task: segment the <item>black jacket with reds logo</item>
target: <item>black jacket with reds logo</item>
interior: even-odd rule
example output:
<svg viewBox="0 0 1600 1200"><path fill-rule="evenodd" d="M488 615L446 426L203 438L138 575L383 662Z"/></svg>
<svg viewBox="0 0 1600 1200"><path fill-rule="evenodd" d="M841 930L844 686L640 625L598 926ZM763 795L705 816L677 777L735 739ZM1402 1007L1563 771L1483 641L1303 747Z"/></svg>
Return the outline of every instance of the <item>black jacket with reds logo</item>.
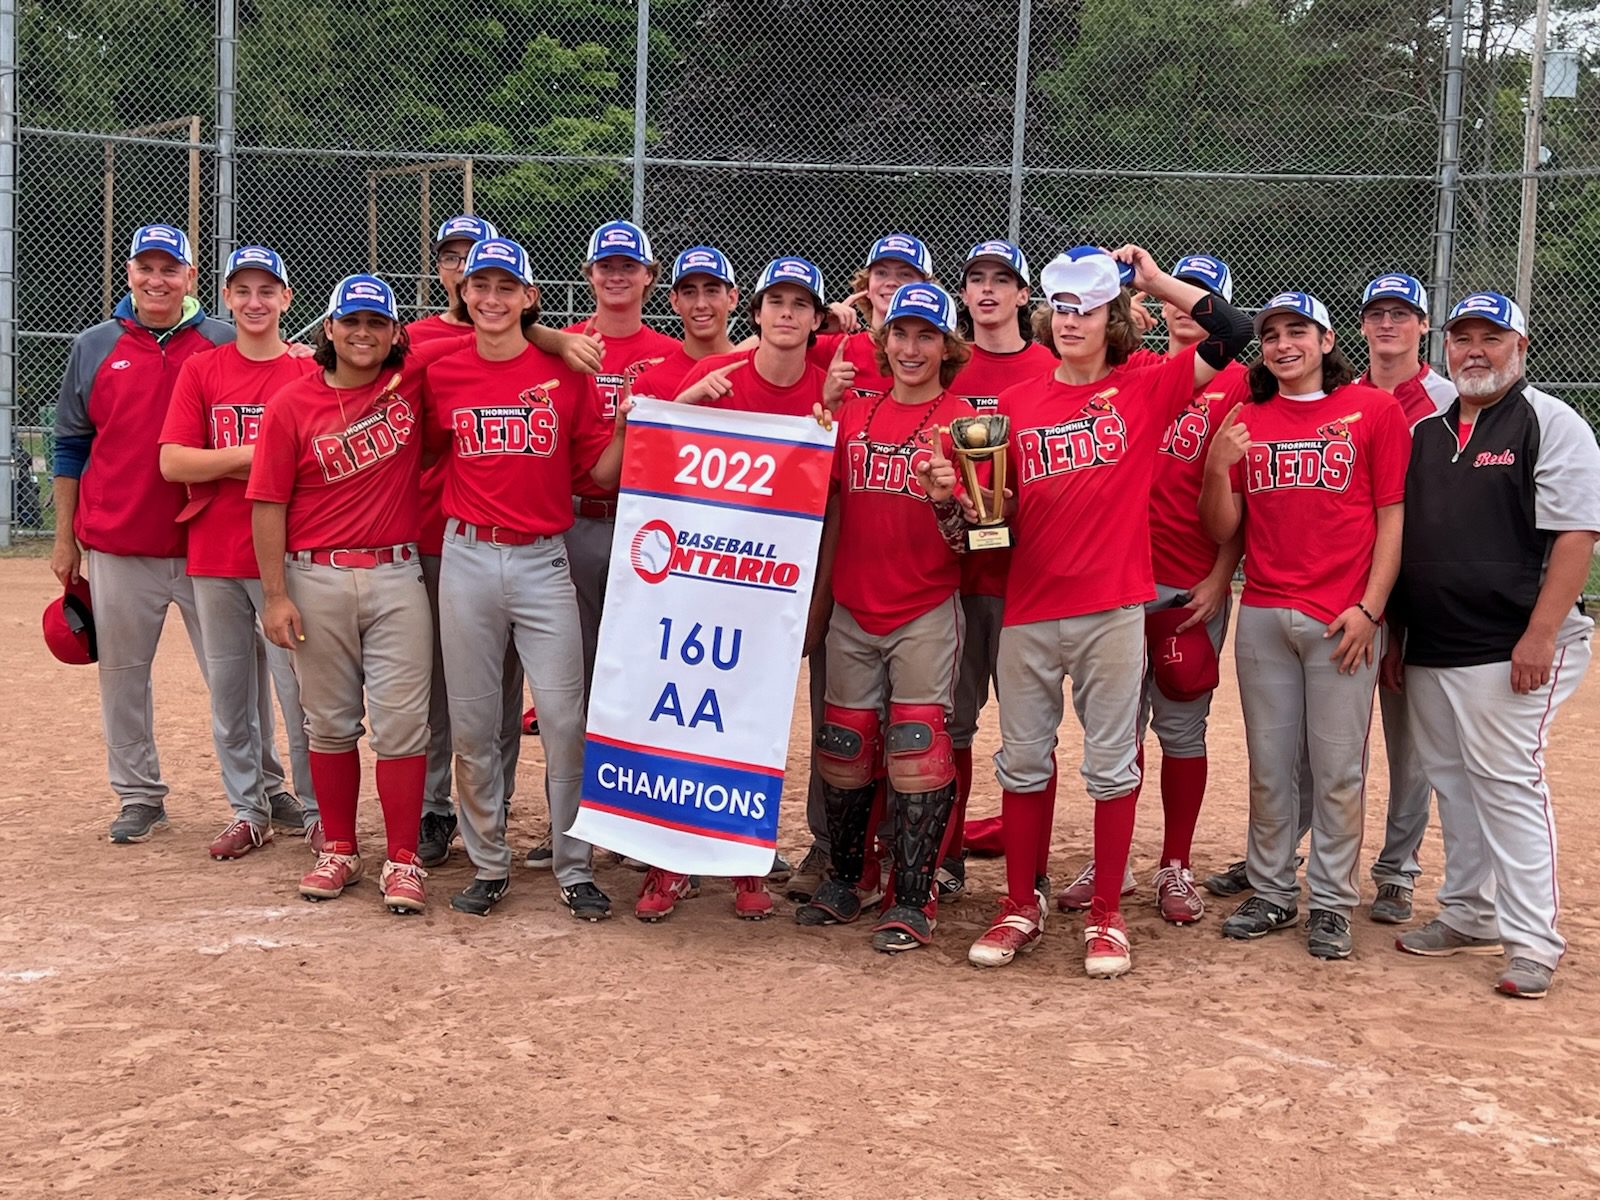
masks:
<svg viewBox="0 0 1600 1200"><path fill-rule="evenodd" d="M1477 415L1463 446L1459 435L1460 403L1415 425L1406 485L1401 567L1390 608L1407 629L1405 663L1425 667L1465 667L1509 660L1535 608L1554 536L1568 530L1600 530L1600 449L1590 428L1567 404L1522 382ZM1558 634L1558 644L1587 633L1592 624L1576 608Z"/></svg>

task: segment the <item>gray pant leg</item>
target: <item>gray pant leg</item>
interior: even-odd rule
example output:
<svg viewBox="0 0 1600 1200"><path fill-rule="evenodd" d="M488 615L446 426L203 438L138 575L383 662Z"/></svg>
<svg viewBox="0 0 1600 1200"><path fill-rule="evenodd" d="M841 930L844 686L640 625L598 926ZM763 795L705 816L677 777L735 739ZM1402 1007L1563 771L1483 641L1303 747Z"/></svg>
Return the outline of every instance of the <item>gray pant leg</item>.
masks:
<svg viewBox="0 0 1600 1200"><path fill-rule="evenodd" d="M308 740L305 715L300 700L299 684L294 669L293 652L269 643L258 631L258 636L265 649L267 667L283 719L289 753L294 792L313 819L319 814L314 783L310 772ZM265 606L261 582L257 579L243 580L259 615Z"/></svg>
<svg viewBox="0 0 1600 1200"><path fill-rule="evenodd" d="M1142 606L1132 606L1069 618L1060 623L1062 639L1061 655L1072 682L1072 703L1084 733L1084 750L1080 773L1092 800L1118 799L1139 787L1142 778L1138 760L1138 719L1147 654Z"/></svg>
<svg viewBox="0 0 1600 1200"><path fill-rule="evenodd" d="M575 589L580 620L584 674L584 698L586 707L592 686L598 636L605 596L615 521L578 516L565 535L572 581Z"/></svg>
<svg viewBox="0 0 1600 1200"><path fill-rule="evenodd" d="M432 621L420 566L414 556L411 560L350 572L357 577L358 616L361 630L361 665L372 749L377 760L425 756L428 739L427 713L432 663L418 651L430 642Z"/></svg>
<svg viewBox="0 0 1600 1200"><path fill-rule="evenodd" d="M1235 635L1236 664L1249 760L1250 800L1246 861L1249 880L1258 896L1284 907L1298 902L1299 886L1294 863L1301 792L1297 781L1306 743L1306 703L1304 675L1290 628L1290 610L1240 606Z"/></svg>
<svg viewBox="0 0 1600 1200"><path fill-rule="evenodd" d="M970 749L977 732L980 714L989 701L991 686L997 675L1000 630L1003 618L1003 600L999 597L980 595L961 595L961 603L964 615L964 635L961 658L958 668L953 711L949 728L952 744L957 749Z"/></svg>
<svg viewBox="0 0 1600 1200"><path fill-rule="evenodd" d="M814 734L824 721L825 699L827 674L826 669L827 652L824 645L808 656L808 686L813 743L806 809L807 824L815 846L825 855L831 855L831 847L827 830L826 813L825 784L816 767L816 755L814 747Z"/></svg>
<svg viewBox="0 0 1600 1200"><path fill-rule="evenodd" d="M357 749L362 735L364 714L361 623L359 619L356 571L290 562L286 569L286 592L301 615L304 640L292 651L306 719L309 743L312 752L338 754Z"/></svg>
<svg viewBox="0 0 1600 1200"><path fill-rule="evenodd" d="M452 739L445 672L440 639L439 598L440 557L424 555L421 560L430 607L434 620L434 635L432 641L432 669L429 709L430 738L427 750L428 768L424 800L424 812L445 816L454 815L451 799Z"/></svg>
<svg viewBox="0 0 1600 1200"><path fill-rule="evenodd" d="M1381 851L1370 872L1376 885L1396 884L1409 889L1414 888L1420 872L1418 853L1429 822L1431 796L1426 774L1422 768L1409 722L1405 696L1380 689L1379 700L1385 738L1389 780L1385 840Z"/></svg>
<svg viewBox="0 0 1600 1200"><path fill-rule="evenodd" d="M999 686L1008 699L1000 708L1001 745L994 757L997 781L1004 790L1020 793L1039 793L1046 789L1055 767L1053 758L1064 713L1063 682L1067 675L1059 621L1043 621L1006 627L1001 631L998 662Z"/></svg>
<svg viewBox="0 0 1600 1200"><path fill-rule="evenodd" d="M513 640L508 640L503 668L501 702L501 724L498 742L502 763L502 779L505 799L509 801L515 793L517 766L520 760L521 738L521 720L524 709L524 672Z"/></svg>
<svg viewBox="0 0 1600 1200"><path fill-rule="evenodd" d="M263 828L270 820L269 790L265 772L264 737L271 735L262 726L258 692L264 673L260 659L256 607L242 579L197 576L192 580L197 611L205 647L214 745L226 798L235 817Z"/></svg>

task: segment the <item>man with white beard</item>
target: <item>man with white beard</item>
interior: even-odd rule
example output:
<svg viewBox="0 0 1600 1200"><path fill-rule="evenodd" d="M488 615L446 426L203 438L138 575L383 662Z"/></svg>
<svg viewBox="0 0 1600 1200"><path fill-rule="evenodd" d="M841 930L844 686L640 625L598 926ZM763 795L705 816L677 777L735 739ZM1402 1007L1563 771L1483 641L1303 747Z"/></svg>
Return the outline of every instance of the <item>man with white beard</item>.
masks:
<svg viewBox="0 0 1600 1200"><path fill-rule="evenodd" d="M1600 530L1600 448L1590 427L1569 405L1528 385L1524 373L1528 326L1520 307L1502 294L1480 291L1457 303L1445 324L1447 364L1460 396L1447 410L1416 425L1407 481L1401 569L1390 607L1398 628L1382 667L1385 686L1404 687L1422 766L1437 794L1446 858L1438 918L1396 939L1398 950L1429 957L1469 954L1509 956L1496 990L1530 1000L1545 996L1566 943L1557 931L1556 835L1543 757L1556 711L1576 690L1589 663L1592 623L1579 602Z"/></svg>

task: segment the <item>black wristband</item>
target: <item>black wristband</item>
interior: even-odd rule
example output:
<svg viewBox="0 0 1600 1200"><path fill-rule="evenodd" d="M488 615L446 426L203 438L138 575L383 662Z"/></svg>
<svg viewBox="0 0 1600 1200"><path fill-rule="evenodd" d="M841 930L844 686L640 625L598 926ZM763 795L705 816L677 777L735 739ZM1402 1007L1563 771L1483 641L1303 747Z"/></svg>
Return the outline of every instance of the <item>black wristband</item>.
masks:
<svg viewBox="0 0 1600 1200"><path fill-rule="evenodd" d="M1358 601L1355 606L1375 627L1380 625L1380 619L1369 612L1362 603Z"/></svg>

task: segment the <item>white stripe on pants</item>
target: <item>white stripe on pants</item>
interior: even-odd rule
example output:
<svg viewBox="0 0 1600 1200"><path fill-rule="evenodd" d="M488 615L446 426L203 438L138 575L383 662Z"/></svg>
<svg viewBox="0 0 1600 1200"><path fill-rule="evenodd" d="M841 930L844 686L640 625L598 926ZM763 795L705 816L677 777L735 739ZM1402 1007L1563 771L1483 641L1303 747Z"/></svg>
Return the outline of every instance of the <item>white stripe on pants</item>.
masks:
<svg viewBox="0 0 1600 1200"><path fill-rule="evenodd" d="M1236 629L1236 660L1249 757L1250 815L1247 870L1257 895L1284 907L1296 903L1300 894L1295 865L1300 793L1296 778L1303 747L1309 754L1313 793L1311 841L1307 870L1311 907L1348 916L1359 901L1358 866L1363 827L1365 769L1377 668L1375 663L1359 666L1354 674L1341 674L1331 656L1339 639L1326 637L1327 623L1292 609L1241 606Z"/></svg>
<svg viewBox="0 0 1600 1200"><path fill-rule="evenodd" d="M98 671L109 783L124 805L161 805L169 789L162 777L154 733L151 668L169 605L177 605L203 676L206 669L204 647L185 559L114 555L90 550L83 569L90 586L98 653Z"/></svg>
<svg viewBox="0 0 1600 1200"><path fill-rule="evenodd" d="M1503 939L1508 956L1521 955L1555 968L1567 944L1555 928L1560 904L1556 875L1557 838L1543 756L1557 710L1578 688L1591 658L1586 638L1558 648L1549 684L1522 696L1511 690L1509 662L1458 668L1407 667L1405 691L1422 766L1437 794L1445 854L1444 881L1438 893L1441 921L1462 935Z"/></svg>

